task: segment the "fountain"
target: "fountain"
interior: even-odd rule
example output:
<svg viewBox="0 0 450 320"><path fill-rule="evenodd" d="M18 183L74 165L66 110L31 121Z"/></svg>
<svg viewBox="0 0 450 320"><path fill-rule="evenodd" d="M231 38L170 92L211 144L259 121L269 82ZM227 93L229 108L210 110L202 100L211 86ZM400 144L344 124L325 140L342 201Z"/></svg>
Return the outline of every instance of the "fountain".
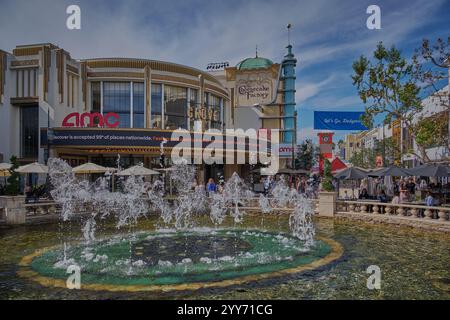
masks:
<svg viewBox="0 0 450 320"><path fill-rule="evenodd" d="M44 284L50 283L54 286L65 287L66 269L69 265L78 265L82 271L82 289L121 291L157 291L190 290L213 287L222 287L293 274L330 262L339 256L338 244L328 239L315 239L315 231L312 219L313 208L310 201L289 187L283 178L267 197L261 194L258 199L245 183L236 173L224 184L222 192L207 195L203 186L195 186L195 168L185 163L176 164L170 172L170 177L177 192L177 198L164 197L164 182L158 179L150 186L140 177L131 176L123 181L120 192L110 192L107 177L101 177L92 183L75 178L69 165L60 159L49 159L49 171L53 198L61 207L61 214L63 222L81 215L83 240L59 247L43 249L33 255L24 257L20 274ZM283 210L289 212L289 225L291 234L260 229L248 229L240 227L249 211L255 211L254 202L262 216ZM103 221L113 221L118 231L115 235L96 239L96 226ZM152 232L137 230L139 221L155 214L159 217ZM208 215L213 227L201 223L203 217Z"/></svg>

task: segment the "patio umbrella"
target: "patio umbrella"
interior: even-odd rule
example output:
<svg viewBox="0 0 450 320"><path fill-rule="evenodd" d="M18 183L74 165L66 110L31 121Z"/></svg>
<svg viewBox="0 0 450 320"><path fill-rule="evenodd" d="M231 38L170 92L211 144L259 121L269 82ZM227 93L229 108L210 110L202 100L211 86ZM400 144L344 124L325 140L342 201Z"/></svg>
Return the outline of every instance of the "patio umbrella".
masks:
<svg viewBox="0 0 450 320"><path fill-rule="evenodd" d="M445 177L450 176L450 167L445 165L425 164L408 170L412 173L412 175L416 176L435 177Z"/></svg>
<svg viewBox="0 0 450 320"><path fill-rule="evenodd" d="M337 172L334 176L335 178L343 180L356 180L363 179L368 177L368 173L365 171L357 167L350 167L341 170Z"/></svg>
<svg viewBox="0 0 450 320"><path fill-rule="evenodd" d="M155 171L144 167L140 165L137 165L121 171L116 175L123 176L144 176L156 175L161 174Z"/></svg>
<svg viewBox="0 0 450 320"><path fill-rule="evenodd" d="M390 166L388 167L379 169L379 170L369 173L368 176L375 177L396 176L394 177L412 176L411 172L407 169L395 166Z"/></svg>
<svg viewBox="0 0 450 320"><path fill-rule="evenodd" d="M12 166L12 164L8 163L0 163L0 171L4 171L9 170Z"/></svg>
<svg viewBox="0 0 450 320"><path fill-rule="evenodd" d="M16 172L28 175L26 181L28 182L30 178L29 174L35 173L38 174L48 174L48 167L45 165L36 162L22 166L19 167L16 171ZM32 183L34 182L30 181L32 185Z"/></svg>
<svg viewBox="0 0 450 320"><path fill-rule="evenodd" d="M77 174L81 174L100 173L104 173L108 171L109 171L109 169L105 167L92 163L88 162L88 163L83 164L72 169L72 173L73 172Z"/></svg>
<svg viewBox="0 0 450 320"><path fill-rule="evenodd" d="M366 171L360 168L356 167L348 167L337 172L333 177L342 180L353 180L352 185L352 195L353 199L355 197L354 193L355 187L355 182L356 180L360 180L368 177Z"/></svg>
<svg viewBox="0 0 450 320"><path fill-rule="evenodd" d="M45 165L36 162L32 163L27 165L21 166L16 170L16 172L23 173L30 173L47 174L48 172L48 167Z"/></svg>

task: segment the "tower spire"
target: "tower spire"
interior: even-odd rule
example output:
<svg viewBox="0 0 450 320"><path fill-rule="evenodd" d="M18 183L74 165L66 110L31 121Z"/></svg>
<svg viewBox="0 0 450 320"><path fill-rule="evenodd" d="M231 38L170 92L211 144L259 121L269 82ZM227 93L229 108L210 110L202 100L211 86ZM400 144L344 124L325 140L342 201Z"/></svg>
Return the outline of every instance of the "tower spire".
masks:
<svg viewBox="0 0 450 320"><path fill-rule="evenodd" d="M288 43L289 47L291 45L290 40L290 30L292 26L290 22L287 26L288 34Z"/></svg>
<svg viewBox="0 0 450 320"><path fill-rule="evenodd" d="M258 58L258 45L256 45L256 58Z"/></svg>

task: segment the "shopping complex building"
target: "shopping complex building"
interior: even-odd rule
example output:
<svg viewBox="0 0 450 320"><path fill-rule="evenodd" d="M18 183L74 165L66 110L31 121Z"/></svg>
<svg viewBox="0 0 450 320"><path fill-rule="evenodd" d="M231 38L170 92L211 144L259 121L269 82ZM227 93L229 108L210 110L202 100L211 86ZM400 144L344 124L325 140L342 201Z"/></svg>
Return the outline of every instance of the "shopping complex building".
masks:
<svg viewBox="0 0 450 320"><path fill-rule="evenodd" d="M170 166L171 134L175 129L198 130L217 129L224 133L226 129L280 130L279 163L280 168L290 167L296 141L295 71L296 61L290 44L283 59L279 64L258 56L245 59L233 67L227 67L214 71L203 71L191 67L168 62L143 59L117 58L75 59L67 51L52 44L18 45L12 52L0 51L0 161L8 161L12 155L16 155L22 164L38 161L43 163L51 156L61 157L74 166L89 161L106 166L115 166L119 154L123 168L141 162L148 167L160 166L160 144L166 138L169 142L165 145L166 161ZM215 177L220 170L227 178L235 171L244 176L252 169L248 164L203 165L199 166L201 178Z"/></svg>

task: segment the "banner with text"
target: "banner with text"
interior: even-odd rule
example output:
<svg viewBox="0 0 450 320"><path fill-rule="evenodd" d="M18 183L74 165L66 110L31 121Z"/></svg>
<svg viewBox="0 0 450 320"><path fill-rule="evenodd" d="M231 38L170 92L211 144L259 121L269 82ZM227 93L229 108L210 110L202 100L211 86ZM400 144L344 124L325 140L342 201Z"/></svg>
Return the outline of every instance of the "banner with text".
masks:
<svg viewBox="0 0 450 320"><path fill-rule="evenodd" d="M367 130L368 128L364 126L361 120L361 116L365 113L363 112L336 112L318 111L314 111L314 129L325 130L347 130L356 131Z"/></svg>

